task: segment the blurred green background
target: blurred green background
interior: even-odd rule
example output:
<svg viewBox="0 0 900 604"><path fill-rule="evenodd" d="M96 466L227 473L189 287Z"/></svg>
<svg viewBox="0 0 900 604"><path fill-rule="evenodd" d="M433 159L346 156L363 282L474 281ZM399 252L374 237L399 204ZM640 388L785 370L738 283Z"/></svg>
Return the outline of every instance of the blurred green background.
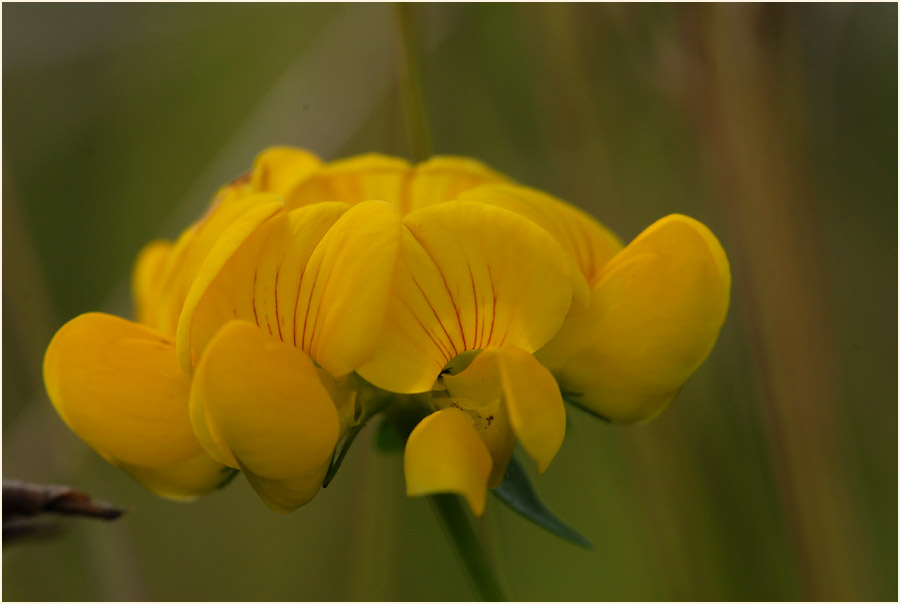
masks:
<svg viewBox="0 0 900 604"><path fill-rule="evenodd" d="M536 528L491 499L480 527L491 544L511 598L526 600L897 600L897 5L425 5L413 6L427 109L437 152L477 156L518 180L579 204L628 240L665 213L684 212L710 225L728 252L734 276L732 307L716 348L668 411L651 424L628 427L603 424L572 410L565 444L552 468L534 482L549 506L598 545L594 552L577 549ZM247 4L3 4L3 477L71 485L134 510L116 524L74 523L63 538L3 549L3 595L5 600L383 600L468 600L476 596L426 501L404 497L401 458L376 453L367 428L332 486L295 514L283 516L266 509L243 479L195 504L176 504L152 496L73 437L52 409L39 379L42 354L54 331L69 318L92 309L130 316L129 272L137 250L152 237L173 237L203 210L217 186L245 171L259 149L281 142L306 147L329 159L370 151L409 156L398 77L400 40L392 7L385 5Z"/></svg>

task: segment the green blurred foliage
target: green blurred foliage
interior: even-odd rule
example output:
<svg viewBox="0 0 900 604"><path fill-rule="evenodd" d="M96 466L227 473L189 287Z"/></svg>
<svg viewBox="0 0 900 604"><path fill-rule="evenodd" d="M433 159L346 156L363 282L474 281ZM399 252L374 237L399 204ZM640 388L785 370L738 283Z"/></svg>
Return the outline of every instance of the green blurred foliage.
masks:
<svg viewBox="0 0 900 604"><path fill-rule="evenodd" d="M685 212L707 223L723 242L734 271L733 304L718 345L670 410L651 424L629 427L601 424L573 409L565 444L552 468L534 482L549 506L598 546L589 553L545 534L492 500L479 526L494 551L511 597L526 600L756 600L897 598L897 230L897 5L416 5L425 97L437 152L476 156L510 175L584 207L628 240L666 213ZM133 256L151 238L173 238L203 207L217 186L245 170L263 146L286 143L309 148L330 159L370 150L408 155L397 75L399 39L389 6L282 4L6 4L3 8L3 476L72 486L134 510L116 524L76 523L63 538L3 550L3 598L14 600L430 600L472 599L475 594L425 500L405 499L400 456L376 453L373 427L362 433L333 485L296 513L285 517L266 509L243 480L192 505L155 498L87 449L54 415L40 381L40 357L54 331L68 318L93 309L129 316L128 281Z"/></svg>

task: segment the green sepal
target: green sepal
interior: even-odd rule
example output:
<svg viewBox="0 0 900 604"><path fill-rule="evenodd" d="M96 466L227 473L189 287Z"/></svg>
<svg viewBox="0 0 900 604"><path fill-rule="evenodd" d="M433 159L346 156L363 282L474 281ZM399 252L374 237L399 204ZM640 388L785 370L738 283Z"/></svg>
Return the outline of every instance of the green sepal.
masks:
<svg viewBox="0 0 900 604"><path fill-rule="evenodd" d="M374 416L383 410L395 399L396 395L380 389L372 385L356 373L353 377L355 381L356 393L354 420L354 424L364 424Z"/></svg>
<svg viewBox="0 0 900 604"><path fill-rule="evenodd" d="M327 487L334 478L357 435L375 415L384 413L385 417L379 426L375 444L379 449L389 451L402 451L410 432L427 413L423 411L431 406L431 393L408 395L392 393L375 387L358 375L354 374L356 393L355 407L352 422L336 447L322 484L323 488Z"/></svg>
<svg viewBox="0 0 900 604"><path fill-rule="evenodd" d="M385 409L393 401L393 395L373 386L358 375L353 375L356 382L356 398L353 421L335 448L332 457L321 487L326 488L334 478L357 435L366 425L371 418Z"/></svg>
<svg viewBox="0 0 900 604"><path fill-rule="evenodd" d="M503 482L491 492L501 501L513 510L539 526L565 540L590 550L594 550L594 545L550 512L538 497L524 469L514 456L510 462Z"/></svg>
<svg viewBox="0 0 900 604"><path fill-rule="evenodd" d="M350 426L347 431L336 447L332 455L332 459L326 472L322 485L326 489L333 479L342 464L343 460L359 432L365 427L365 421Z"/></svg>
<svg viewBox="0 0 900 604"><path fill-rule="evenodd" d="M240 471L237 469L226 466L222 467L219 473L223 475L222 481L215 487L218 489L222 489L230 483L237 475Z"/></svg>
<svg viewBox="0 0 900 604"><path fill-rule="evenodd" d="M481 351L482 350L470 350L459 354L449 361L441 372L441 375L447 374L452 375L456 375L462 372L471 364Z"/></svg>

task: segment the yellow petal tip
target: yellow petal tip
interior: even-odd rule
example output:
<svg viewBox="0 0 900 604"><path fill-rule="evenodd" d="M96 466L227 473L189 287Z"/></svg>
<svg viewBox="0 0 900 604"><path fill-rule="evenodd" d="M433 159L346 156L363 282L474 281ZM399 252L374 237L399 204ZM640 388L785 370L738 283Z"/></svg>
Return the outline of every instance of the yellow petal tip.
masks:
<svg viewBox="0 0 900 604"><path fill-rule="evenodd" d="M444 493L454 493L464 496L476 517L483 513L488 482L492 465L491 455L466 414L456 408L448 408L436 412L423 419L410 434L404 454L404 469L408 497Z"/></svg>

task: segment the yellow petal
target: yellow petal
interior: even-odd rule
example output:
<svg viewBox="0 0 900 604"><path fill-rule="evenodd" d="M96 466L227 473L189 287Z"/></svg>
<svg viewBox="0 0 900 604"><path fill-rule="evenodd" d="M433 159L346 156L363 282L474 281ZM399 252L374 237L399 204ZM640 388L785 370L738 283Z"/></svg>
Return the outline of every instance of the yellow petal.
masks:
<svg viewBox="0 0 900 604"><path fill-rule="evenodd" d="M457 493L465 498L475 515L480 516L483 512L488 481L492 463L489 451L476 432L469 417L458 409L448 408L436 412L423 419L409 435L404 454L404 469L408 496L418 496L442 493Z"/></svg>
<svg viewBox="0 0 900 604"><path fill-rule="evenodd" d="M241 464L222 435L217 424L209 413L204 396L204 391L199 388L195 374L189 401L189 416L196 437L207 454L213 459L219 463L234 469L240 468Z"/></svg>
<svg viewBox="0 0 900 604"><path fill-rule="evenodd" d="M317 367L318 377L328 393L338 412L342 434L362 411L357 408L358 404L357 399L359 380L355 374L350 374L337 378L323 369Z"/></svg>
<svg viewBox="0 0 900 604"><path fill-rule="evenodd" d="M582 293L585 306L589 297L589 288L595 281L602 267L623 248L619 238L597 221L579 209L556 198L531 188L509 184L483 186L461 193L460 199L480 202L508 209L530 220L548 232L563 248L588 282L575 284L576 293Z"/></svg>
<svg viewBox="0 0 900 604"><path fill-rule="evenodd" d="M102 313L89 313L75 318L60 329L51 342L44 358L44 380L50 398L62 418L75 433L105 458L125 468L150 488L162 494L181 497L200 494L216 487L222 480L222 466L206 456L194 435L188 415L189 380L179 368L175 354L174 342L168 337L145 326Z"/></svg>
<svg viewBox="0 0 900 604"><path fill-rule="evenodd" d="M566 427L566 413L558 385L552 374L530 354L517 347L483 351L482 355L495 355L506 407L513 430L523 448L537 463L539 472L544 472L562 445Z"/></svg>
<svg viewBox="0 0 900 604"><path fill-rule="evenodd" d="M132 288L136 309L137 320L168 335L173 335L189 283L188 272L181 261L187 256L198 229L194 226L184 231L172 246L171 250L164 256L150 249L148 257L143 250L139 254L132 275ZM145 273L156 273L153 280L144 277ZM162 264L157 270L153 268L154 261L158 261Z"/></svg>
<svg viewBox="0 0 900 604"><path fill-rule="evenodd" d="M179 501L191 501L203 494L226 485L233 478L236 471L213 460L202 448L197 455L172 465L159 468L149 468L119 463L115 464L147 488L160 496Z"/></svg>
<svg viewBox="0 0 900 604"><path fill-rule="evenodd" d="M243 225L238 237L223 237L209 255L212 260L202 268L187 297L179 324L179 349L184 351L183 361L187 362L190 349L199 355L216 332L226 323L235 319L243 319L256 324L284 341L295 344L298 321L301 328L304 315L297 309L300 304L299 289L309 258L324 235L347 209L347 204L324 203L281 214L259 222L266 214L248 215L251 220Z"/></svg>
<svg viewBox="0 0 900 604"><path fill-rule="evenodd" d="M381 331L399 248L400 221L395 209L385 202L360 203L348 210L346 204L333 202L312 205L276 217L259 227L234 246L228 237L223 236L219 246L211 252L186 301L179 325L178 340L180 358L187 366L191 349L198 355L221 326L236 318L253 322L272 335L305 351L332 375L339 377L352 372L377 343L376 335Z"/></svg>
<svg viewBox="0 0 900 604"><path fill-rule="evenodd" d="M479 161L467 158L448 156L437 156L417 165L410 181L406 200L400 212L404 214L423 207L456 199L465 190L490 183L501 183L510 181L507 177L494 171Z"/></svg>
<svg viewBox="0 0 900 604"><path fill-rule="evenodd" d="M601 415L615 421L630 422L650 419L662 411L672 400L680 387L709 354L724 320L729 302L730 274L727 258L715 236L699 221L680 215L670 215L651 225L604 267L593 290L591 308L571 314L557 336L537 355L556 375L563 391L578 396L582 404Z"/></svg>
<svg viewBox="0 0 900 604"><path fill-rule="evenodd" d="M479 203L448 202L417 210L403 219L408 231L402 237L402 262L396 271L386 325L372 357L356 370L369 382L385 390L402 393L427 392L446 363L461 352L508 344L531 352L546 343L557 331L571 304L572 288L567 257L549 235L531 222L509 211Z"/></svg>
<svg viewBox="0 0 900 604"><path fill-rule="evenodd" d="M282 196L286 195L321 168L322 162L317 156L304 150L288 147L271 147L260 153L255 160L251 174L251 185L254 190L261 192L272 192Z"/></svg>
<svg viewBox="0 0 900 604"><path fill-rule="evenodd" d="M185 268L193 276L190 283L190 289L185 293L177 326L177 348L178 358L185 372L190 374L192 366L192 348L191 333L196 308L210 283L247 239L263 224L279 213L282 207L280 200L270 198L269 203L259 203L259 200L252 201L254 207L241 213L217 233L214 241L197 242L197 246L202 246L206 249L201 265L193 269ZM246 286L252 287L252 282Z"/></svg>
<svg viewBox="0 0 900 604"><path fill-rule="evenodd" d="M558 386L551 373L530 354L518 348L506 347L483 350L465 370L456 375L443 375L441 379L455 405L468 413L491 451L496 465L501 464L504 472L512 453L512 434L517 437L526 451L538 464L539 471L543 472L555 456L564 439L566 423L565 409ZM503 477L495 472L492 476L492 489Z"/></svg>
<svg viewBox="0 0 900 604"><path fill-rule="evenodd" d="M270 336L255 325L242 321L233 321L224 326L210 343L198 364L191 389L191 416L194 421L202 420L201 425L195 425L198 437L213 457L236 461L239 467L259 480L250 480L266 502L281 510L295 508L309 501L318 490L339 436L338 413L310 358L301 351Z"/></svg>
<svg viewBox="0 0 900 604"><path fill-rule="evenodd" d="M566 276L566 262L561 250L543 231L511 212L474 203L449 202L415 211L404 220L405 225L431 258L444 286L443 293L449 296L460 324L461 351L507 344L533 350L542 345L556 332L571 303L571 286Z"/></svg>
<svg viewBox="0 0 900 604"><path fill-rule="evenodd" d="M257 475L244 467L244 476L260 497L271 509L281 513L290 513L311 500L318 492L324 479L328 465L327 463L320 467L311 469L307 472L291 479L273 480Z"/></svg>
<svg viewBox="0 0 900 604"><path fill-rule="evenodd" d="M136 261L132 277L132 292L135 308L135 317L138 322L151 325L159 302L160 292L158 286L167 261L174 245L167 241L158 240L145 245L140 252Z"/></svg>
<svg viewBox="0 0 900 604"><path fill-rule="evenodd" d="M401 232L401 258L393 282L388 284L391 292L390 304L386 310L386 320L381 334L376 337L378 344L370 356L357 367L357 372L370 383L385 390L401 393L425 392L430 390L437 376L450 359L463 352L459 318L439 272L431 258L405 227Z"/></svg>
<svg viewBox="0 0 900 604"><path fill-rule="evenodd" d="M380 200L399 207L410 175L411 168L408 162L399 158L375 154L367 154L327 164L312 177L302 182L287 195L286 202L289 209L325 201L340 201L351 205L370 200Z"/></svg>
<svg viewBox="0 0 900 604"><path fill-rule="evenodd" d="M232 196L221 193L211 206L206 215L186 230L177 240L167 258L155 285L155 291L158 301L155 307L147 307L147 323L169 335L174 334L187 294L212 248L216 246L220 238L238 222L246 219L245 214L255 215L262 208L277 210L283 203L280 197L271 193Z"/></svg>
<svg viewBox="0 0 900 604"><path fill-rule="evenodd" d="M384 325L394 275L399 261L402 226L395 207L381 201L366 201L347 210L322 239L310 257L299 291L295 342L333 376L343 376L353 371L370 356L374 347L379 344L377 337Z"/></svg>
<svg viewBox="0 0 900 604"><path fill-rule="evenodd" d="M442 382L446 386L448 398L434 396L434 403L443 408L452 406L460 409L468 415L480 437L487 447L493 460L491 473L488 483L488 488L496 488L502 481L514 449L515 439L503 397L503 393L495 355L479 354L466 369L456 375L442 375Z"/></svg>

